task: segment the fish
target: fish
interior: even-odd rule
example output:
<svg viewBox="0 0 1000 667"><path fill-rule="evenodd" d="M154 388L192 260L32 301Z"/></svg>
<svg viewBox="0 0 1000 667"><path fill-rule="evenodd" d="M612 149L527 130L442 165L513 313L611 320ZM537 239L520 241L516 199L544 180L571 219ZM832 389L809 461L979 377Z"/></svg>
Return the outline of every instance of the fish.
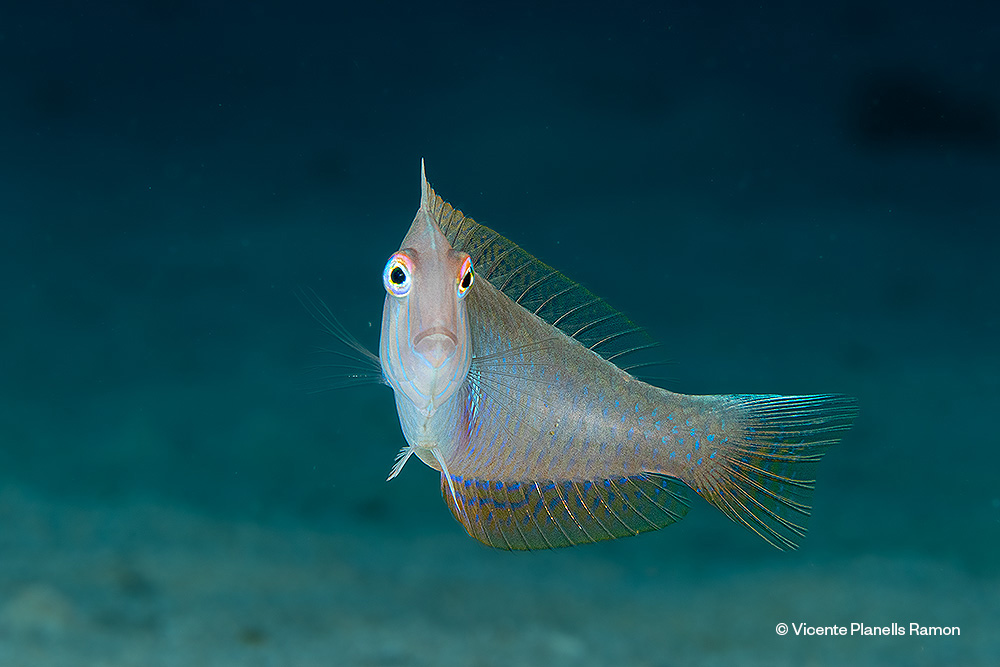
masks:
<svg viewBox="0 0 1000 667"><path fill-rule="evenodd" d="M419 208L401 244L385 263L382 276L385 289L378 357L383 382L391 386L405 443L388 477L395 478L413 455L440 473L441 491L447 507L470 536L493 548L508 550L551 549L614 539L663 528L684 518L695 494L778 549L795 549L805 537L818 462L852 425L858 412L856 399L840 394L783 396L770 394L686 395L655 386L632 375L624 359L655 344L646 332L602 299L442 199L429 184L422 160Z"/></svg>

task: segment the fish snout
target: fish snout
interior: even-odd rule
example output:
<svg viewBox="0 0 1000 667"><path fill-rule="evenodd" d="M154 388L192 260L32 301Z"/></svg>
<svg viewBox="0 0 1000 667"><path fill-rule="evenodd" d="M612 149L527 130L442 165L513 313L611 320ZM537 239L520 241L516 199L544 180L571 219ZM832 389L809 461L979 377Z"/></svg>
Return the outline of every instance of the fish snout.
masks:
<svg viewBox="0 0 1000 667"><path fill-rule="evenodd" d="M413 345L415 351L434 369L440 368L454 355L457 348L457 336L449 330L443 327L433 327L422 332L415 337Z"/></svg>

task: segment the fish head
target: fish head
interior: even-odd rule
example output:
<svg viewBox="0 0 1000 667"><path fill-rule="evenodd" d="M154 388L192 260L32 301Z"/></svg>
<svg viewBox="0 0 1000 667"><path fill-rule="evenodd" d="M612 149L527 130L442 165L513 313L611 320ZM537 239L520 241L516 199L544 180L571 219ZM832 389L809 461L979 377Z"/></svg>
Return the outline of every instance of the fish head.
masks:
<svg viewBox="0 0 1000 667"><path fill-rule="evenodd" d="M456 393L464 383L471 364L470 335L465 300L474 283L471 256L452 247L434 219L430 206L427 182L424 177L421 205L399 250L388 259L383 272L383 281L387 294L383 311L380 345L380 356L384 376L397 394L397 401L403 394L423 415L430 415Z"/></svg>

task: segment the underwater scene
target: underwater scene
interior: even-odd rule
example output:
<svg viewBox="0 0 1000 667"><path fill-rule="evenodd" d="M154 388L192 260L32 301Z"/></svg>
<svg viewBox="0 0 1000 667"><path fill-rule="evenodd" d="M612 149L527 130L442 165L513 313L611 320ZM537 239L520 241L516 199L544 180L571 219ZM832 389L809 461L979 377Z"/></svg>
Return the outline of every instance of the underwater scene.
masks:
<svg viewBox="0 0 1000 667"><path fill-rule="evenodd" d="M985 3L838 2L818 6L723 2L558 4L226 2L151 0L133 3L5 3L0 22L0 667L123 666L995 665L1000 661L1000 223L1000 9Z"/></svg>

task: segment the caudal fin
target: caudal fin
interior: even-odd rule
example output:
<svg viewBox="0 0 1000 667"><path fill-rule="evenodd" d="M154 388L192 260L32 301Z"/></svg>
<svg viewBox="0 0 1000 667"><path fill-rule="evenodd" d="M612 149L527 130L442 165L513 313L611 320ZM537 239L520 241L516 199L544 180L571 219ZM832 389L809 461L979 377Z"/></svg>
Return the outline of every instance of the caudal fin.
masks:
<svg viewBox="0 0 1000 667"><path fill-rule="evenodd" d="M805 535L817 464L828 448L838 442L843 433L850 428L857 414L856 399L839 395L788 396L768 395L733 395L721 398L727 421L733 428L725 447L719 449L718 463L710 467L700 467L693 472L695 490L733 520L745 526L779 549L794 549Z"/></svg>

